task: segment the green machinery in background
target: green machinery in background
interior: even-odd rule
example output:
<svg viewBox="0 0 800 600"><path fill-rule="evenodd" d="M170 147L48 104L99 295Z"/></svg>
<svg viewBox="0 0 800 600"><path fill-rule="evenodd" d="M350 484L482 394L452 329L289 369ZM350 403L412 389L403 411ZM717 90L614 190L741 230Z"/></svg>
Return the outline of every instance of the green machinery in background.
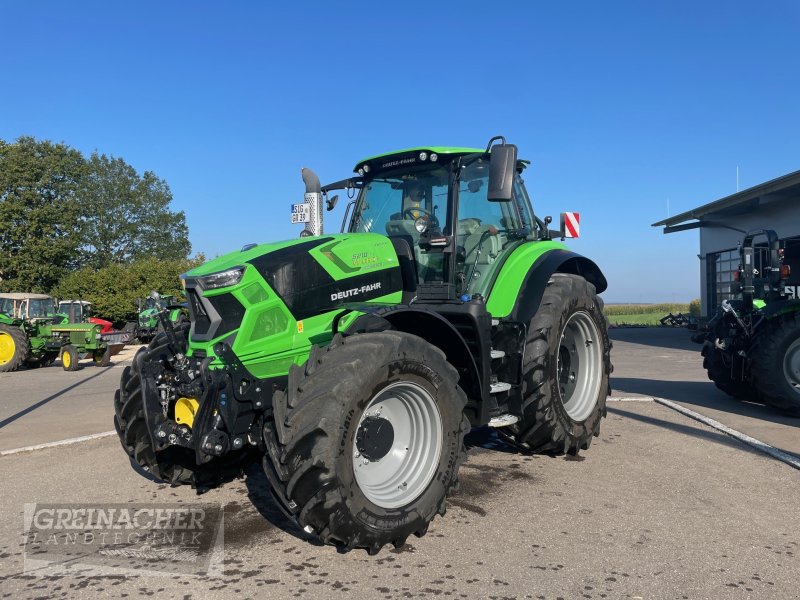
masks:
<svg viewBox="0 0 800 600"><path fill-rule="evenodd" d="M740 263L732 288L738 299L724 301L717 313L708 323L708 331L692 337L703 344L702 354L709 378L723 391L736 398L763 402L791 415L800 417L800 299L786 293L786 284L790 276L790 265L784 262L784 250L775 231L766 229L747 233L740 246ZM756 244L755 239L766 238L766 243Z"/></svg>
<svg viewBox="0 0 800 600"><path fill-rule="evenodd" d="M47 366L60 357L63 369L69 371L78 370L81 357L90 356L97 365L106 366L110 364L111 351L107 342L102 338L100 325L89 323L68 323L64 315L57 315L53 299L49 296L41 294L13 293L0 295L0 372L14 371L24 364L29 367Z"/></svg>
<svg viewBox="0 0 800 600"><path fill-rule="evenodd" d="M155 293L145 299L140 299L137 303L138 314L136 323L127 325L125 330L132 332L134 337L143 343L149 342L158 332L163 330L159 316L160 311L168 309L168 319L173 326L179 325L184 322L186 318L183 307L176 304L176 297L170 295L162 296Z"/></svg>

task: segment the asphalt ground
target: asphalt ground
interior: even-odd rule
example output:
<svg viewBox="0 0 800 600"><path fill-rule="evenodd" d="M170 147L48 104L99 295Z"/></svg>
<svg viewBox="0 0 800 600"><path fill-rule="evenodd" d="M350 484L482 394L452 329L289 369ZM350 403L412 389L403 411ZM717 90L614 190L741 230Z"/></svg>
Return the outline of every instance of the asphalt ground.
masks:
<svg viewBox="0 0 800 600"><path fill-rule="evenodd" d="M115 436L0 456L0 597L27 598L122 597L233 598L565 598L797 598L800 472L716 430L650 400L653 396L669 399L789 452L800 453L797 435L799 421L783 417L767 407L737 402L718 392L702 371L698 349L684 330L616 329L611 332L614 343L613 397L599 437L577 460L516 453L484 428L469 435L470 454L461 471L462 484L443 518L435 519L427 535L398 550L387 547L374 558L361 551L340 554L333 548L314 544L286 521L268 499L266 484L258 469L251 469L246 477L198 497L191 489L159 485L132 469ZM217 574L204 577L180 575L100 575L78 563L67 572L23 571L23 513L25 503L168 503L183 505L200 502L225 505L223 560ZM90 366L72 374L55 367L0 375L0 449L5 450L111 430L111 398L127 356L123 354L107 369Z"/></svg>

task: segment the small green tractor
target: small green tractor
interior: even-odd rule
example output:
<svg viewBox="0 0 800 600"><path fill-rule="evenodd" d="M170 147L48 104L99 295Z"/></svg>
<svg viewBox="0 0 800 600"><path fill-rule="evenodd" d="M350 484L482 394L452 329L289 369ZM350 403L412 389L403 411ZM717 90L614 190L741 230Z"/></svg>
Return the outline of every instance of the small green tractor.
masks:
<svg viewBox="0 0 800 600"><path fill-rule="evenodd" d="M133 327L127 327L140 342L147 343L151 341L156 334L164 330L159 315L162 310L168 309L168 321L174 326L179 326L186 321L183 307L176 304L176 297L169 295L163 296L155 293L145 299L140 299L137 303L138 316L137 321Z"/></svg>
<svg viewBox="0 0 800 600"><path fill-rule="evenodd" d="M716 315L708 322L708 331L694 336L695 341L703 343L702 354L708 375L718 388L735 398L759 401L773 406L790 415L800 416L800 300L786 295L784 287L790 275L789 265L784 263L784 252L775 230L758 230L746 234L740 246L740 265L735 275L734 292L741 294L741 300L724 300ZM767 238L766 246L756 246L753 240L762 236Z"/></svg>
<svg viewBox="0 0 800 600"><path fill-rule="evenodd" d="M528 161L517 160L517 147L495 137L485 149L424 147L372 157L357 163L354 176L322 187L313 171L302 169L306 192L303 205L293 207L292 221L309 223L299 240L245 246L184 274L191 323L173 328L165 311L160 312L163 329L123 373L114 401L116 429L126 453L157 480L205 488L228 479L248 461L259 460L278 505L301 529L343 550L362 548L374 554L387 542L400 548L411 533L422 537L456 486L459 468L466 456L464 437L472 427L490 426L523 451L578 454L598 435L609 389L610 345L599 293L606 289L606 280L596 264L553 239L574 233L575 213L568 213L560 231L547 228L552 219L536 217L521 177ZM326 197L334 189L349 195L341 234L323 233L323 200L330 210L339 196Z"/></svg>
<svg viewBox="0 0 800 600"><path fill-rule="evenodd" d="M30 368L51 365L60 355L64 371L78 370L80 357L90 355L98 366L109 366L111 351L101 335L101 326L90 323L67 323L64 315L57 315L54 300L49 296L41 294L13 293L0 295L0 372L14 371L24 364Z"/></svg>
<svg viewBox="0 0 800 600"><path fill-rule="evenodd" d="M61 318L60 323L89 323L101 326L100 334L102 339L108 346L112 357L119 353L122 349L131 339L131 333L114 329L112 322L96 316L91 302L83 300L59 300L56 310L56 316Z"/></svg>

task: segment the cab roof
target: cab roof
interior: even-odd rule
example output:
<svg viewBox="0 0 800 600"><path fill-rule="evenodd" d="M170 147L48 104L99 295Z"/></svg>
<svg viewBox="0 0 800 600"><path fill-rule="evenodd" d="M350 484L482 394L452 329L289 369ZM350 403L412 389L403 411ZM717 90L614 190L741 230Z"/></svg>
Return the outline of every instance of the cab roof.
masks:
<svg viewBox="0 0 800 600"><path fill-rule="evenodd" d="M27 293L0 293L0 299L22 300L29 299L39 299L43 300L52 299L51 296L45 294Z"/></svg>
<svg viewBox="0 0 800 600"><path fill-rule="evenodd" d="M369 170L382 170L402 166L430 163L435 161L430 160L431 155L446 157L449 161L455 156L479 153L485 153L485 149L462 147L429 146L404 149L368 157L358 162L354 168L354 172L359 173L359 170L367 166ZM425 159L422 158L424 152Z"/></svg>

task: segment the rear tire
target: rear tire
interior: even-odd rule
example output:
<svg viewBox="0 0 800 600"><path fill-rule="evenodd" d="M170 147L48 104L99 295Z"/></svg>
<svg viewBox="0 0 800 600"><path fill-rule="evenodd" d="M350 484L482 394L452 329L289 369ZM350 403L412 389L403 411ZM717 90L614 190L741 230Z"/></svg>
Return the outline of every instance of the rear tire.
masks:
<svg viewBox="0 0 800 600"><path fill-rule="evenodd" d="M363 548L373 555L389 542L400 548L411 533L422 537L435 515L445 513L445 498L456 487L458 470L466 455L463 439L470 426L463 412L467 397L458 386L458 374L437 348L410 334L390 331L336 338L325 350L314 346L305 367L291 367L287 392L277 392L273 398L274 419L265 421L264 439L267 450L263 465L278 504L301 527L314 532L325 543L344 549Z"/></svg>
<svg viewBox="0 0 800 600"><path fill-rule="evenodd" d="M111 353L110 348L107 347L104 352L94 354L93 359L96 366L103 367L107 367L111 365Z"/></svg>
<svg viewBox="0 0 800 600"><path fill-rule="evenodd" d="M749 349L748 354L751 358L751 377L753 388L758 390L761 400L791 415L800 417L800 313L794 313L771 319L761 327Z"/></svg>
<svg viewBox="0 0 800 600"><path fill-rule="evenodd" d="M62 347L61 354L62 368L66 371L77 371L80 367L79 361L80 357L75 346L69 344Z"/></svg>
<svg viewBox="0 0 800 600"><path fill-rule="evenodd" d="M26 335L20 328L12 326L0 324L0 372L9 372L17 370L23 363L26 359L30 350L29 341Z"/></svg>
<svg viewBox="0 0 800 600"><path fill-rule="evenodd" d="M592 284L577 275L555 273L549 280L539 308L529 324L523 368L522 403L522 419L515 424L499 430L502 436L529 451L554 454L575 454L590 447L592 438L599 435L601 418L606 415L606 398L610 394L609 377L611 372L610 343L601 303Z"/></svg>

